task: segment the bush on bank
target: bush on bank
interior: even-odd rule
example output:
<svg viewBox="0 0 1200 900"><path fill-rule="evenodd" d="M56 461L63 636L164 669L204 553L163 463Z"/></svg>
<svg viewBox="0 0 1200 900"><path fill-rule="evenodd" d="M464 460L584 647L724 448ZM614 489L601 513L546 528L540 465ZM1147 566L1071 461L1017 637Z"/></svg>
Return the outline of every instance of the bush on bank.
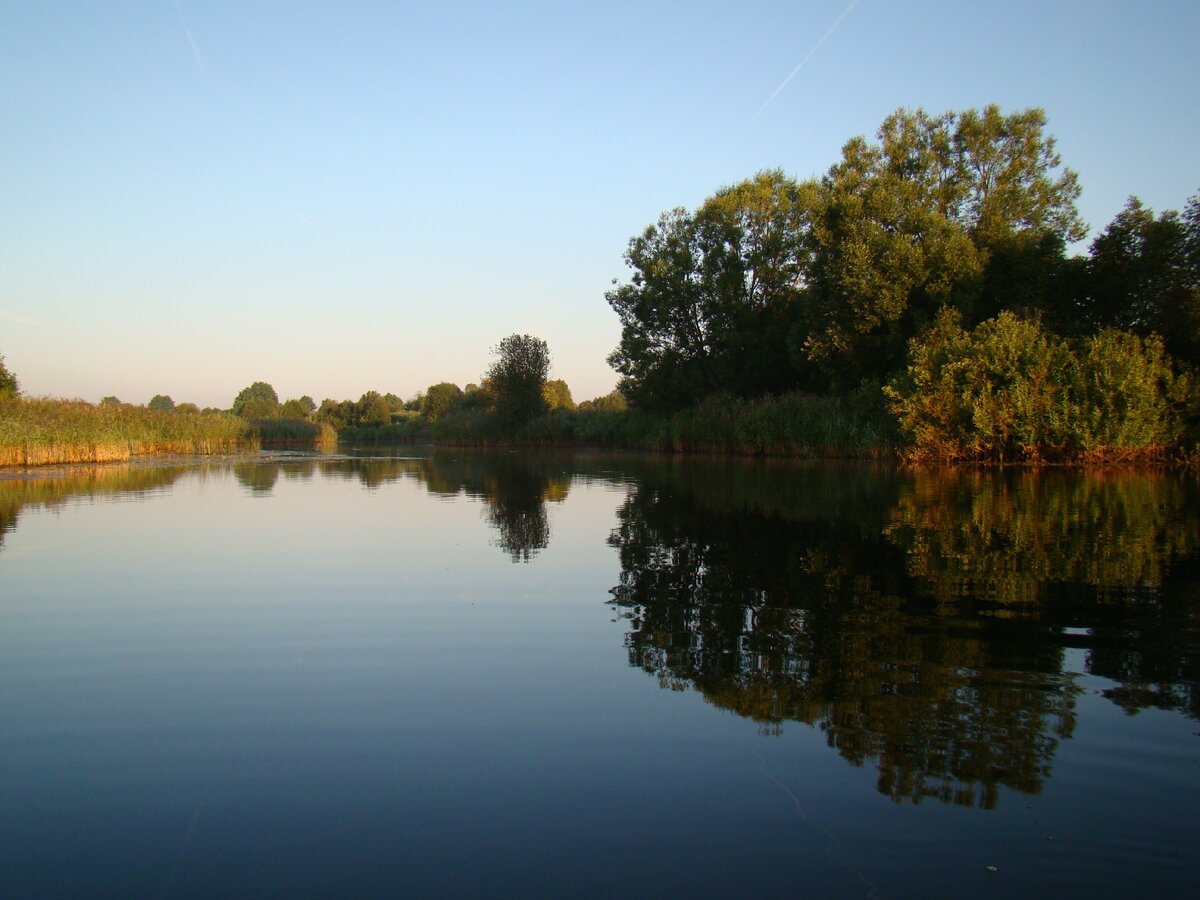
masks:
<svg viewBox="0 0 1200 900"><path fill-rule="evenodd" d="M931 330L910 342L907 371L884 387L889 407L907 441L906 453L913 459L1011 461L1107 461L1163 458L1183 434L1183 409L1191 391L1190 379L1176 373L1157 335L1142 337L1106 328L1074 345L1046 331L1038 318L1023 319L1007 311L967 332L954 312L944 310Z"/></svg>

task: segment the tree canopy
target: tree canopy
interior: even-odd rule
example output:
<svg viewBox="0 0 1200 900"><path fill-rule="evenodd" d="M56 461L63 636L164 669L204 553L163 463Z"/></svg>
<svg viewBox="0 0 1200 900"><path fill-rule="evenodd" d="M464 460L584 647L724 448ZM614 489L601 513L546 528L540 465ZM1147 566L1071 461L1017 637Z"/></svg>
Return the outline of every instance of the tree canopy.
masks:
<svg viewBox="0 0 1200 900"><path fill-rule="evenodd" d="M621 341L608 360L621 376L620 388L636 406L677 409L718 391L751 397L785 390L847 388L865 377L880 380L901 365L908 340L923 331L945 305L960 309L972 324L1008 308L1045 305L1048 294L1059 290L1067 275L1051 265L1085 230L1074 205L1079 192L1076 175L1062 165L1040 109L1005 115L993 107L933 116L921 110L899 110L884 121L874 142L858 136L844 145L841 159L822 179L797 182L775 169L713 194L696 212L675 209L631 240L624 259L634 274L605 295L621 320Z"/></svg>
<svg viewBox="0 0 1200 900"><path fill-rule="evenodd" d="M455 384L447 382L442 382L429 386L421 400L420 411L429 423L436 423L441 417L459 406L463 400L463 391Z"/></svg>
<svg viewBox="0 0 1200 900"><path fill-rule="evenodd" d="M257 381L240 391L232 404L231 412L244 418L269 418L274 414L279 404L278 396L274 388L266 382Z"/></svg>
<svg viewBox="0 0 1200 900"><path fill-rule="evenodd" d="M546 410L546 402L543 393L550 367L550 355L546 341L526 334L514 334L505 338L493 350L496 359L486 372L485 381L491 384L497 417L507 425L522 425Z"/></svg>
<svg viewBox="0 0 1200 900"><path fill-rule="evenodd" d="M1080 317L1090 329L1117 328L1144 336L1154 332L1162 336L1171 355L1193 365L1200 365L1200 193L1189 199L1183 215L1171 210L1156 216L1135 197L1130 198L1125 207L1092 243L1086 287L1080 303Z"/></svg>
<svg viewBox="0 0 1200 900"><path fill-rule="evenodd" d="M160 411L170 411L176 408L176 404L169 395L157 394L147 404L147 408Z"/></svg>

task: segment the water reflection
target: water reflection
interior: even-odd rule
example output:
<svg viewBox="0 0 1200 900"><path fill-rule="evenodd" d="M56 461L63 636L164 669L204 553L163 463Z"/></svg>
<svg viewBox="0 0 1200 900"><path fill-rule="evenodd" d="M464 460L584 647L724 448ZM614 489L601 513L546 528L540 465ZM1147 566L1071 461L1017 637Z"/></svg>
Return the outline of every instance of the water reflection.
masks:
<svg viewBox="0 0 1200 900"><path fill-rule="evenodd" d="M461 496L482 501L484 518L497 534L494 543L515 562L528 562L549 545L550 531L547 503L561 503L567 498L572 480L569 458L551 455L504 453L488 454L436 453L418 458L350 458L322 461L319 466L324 474L357 479L371 490L396 479L414 478L431 493L445 499Z"/></svg>
<svg viewBox="0 0 1200 900"><path fill-rule="evenodd" d="M438 499L477 499L495 545L514 562L531 563L552 539L549 504L566 502L573 486L588 480L619 484L627 491L609 540L620 560L610 600L625 623L627 660L673 691L694 690L715 706L753 720L768 734L797 721L820 729L829 747L853 765L875 767L878 791L899 802L926 799L991 809L1006 789L1036 794L1051 773L1057 749L1077 726L1077 701L1085 675L1109 679L1102 695L1129 715L1153 707L1200 719L1200 488L1196 477L1167 473L897 471L889 468L638 457L438 453L418 458L291 457L233 464L232 475L247 492L262 497L318 478L357 482L371 492L398 481L413 482ZM72 497L138 495L168 487L197 467L115 466L0 479L0 549L27 506L56 507Z"/></svg>
<svg viewBox="0 0 1200 900"><path fill-rule="evenodd" d="M263 497L270 495L275 487L279 477L281 464L272 462L247 462L233 464L233 473L236 479L251 495Z"/></svg>
<svg viewBox="0 0 1200 900"><path fill-rule="evenodd" d="M503 453L487 454L435 453L417 457L389 457L385 456L304 458L299 456L242 462L232 466L237 481L254 496L270 496L281 475L288 481L310 480L317 471L326 477L357 481L371 491L393 482L414 478L432 494L447 500L460 496L482 501L484 518L497 534L494 544L516 562L530 562L549 545L550 531L547 503L562 503L568 495L573 475L567 457L551 455Z"/></svg>
<svg viewBox="0 0 1200 900"><path fill-rule="evenodd" d="M992 808L1001 786L1033 794L1049 774L1056 746L1074 730L1079 678L1064 665L1068 647L1087 647L1084 669L1120 683L1106 695L1129 711L1156 705L1196 715L1197 553L1196 480L1152 474L1006 473L893 473L837 468L664 464L645 467L621 510L610 543L619 551L622 570L611 599L629 625L626 641L630 664L654 675L665 688L698 690L710 703L754 719L768 732L791 720L820 727L829 745L854 765L877 766L879 791L896 800L937 800Z"/></svg>
<svg viewBox="0 0 1200 900"><path fill-rule="evenodd" d="M59 508L73 498L116 498L122 496L141 496L170 486L184 473L194 469L184 466L147 467L116 464L107 466L52 469L31 473L26 471L6 473L0 478L0 549L3 545L5 535L16 528L24 508Z"/></svg>

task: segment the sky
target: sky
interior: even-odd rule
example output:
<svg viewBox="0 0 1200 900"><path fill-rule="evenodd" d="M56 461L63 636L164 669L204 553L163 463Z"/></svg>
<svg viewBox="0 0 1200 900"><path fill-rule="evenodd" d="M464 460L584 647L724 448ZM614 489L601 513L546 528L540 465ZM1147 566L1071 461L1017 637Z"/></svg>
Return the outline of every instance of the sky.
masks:
<svg viewBox="0 0 1200 900"><path fill-rule="evenodd" d="M156 394L223 409L253 380L271 382L281 397L355 399L369 389L410 397L435 382L478 383L502 337L525 332L548 341L554 377L565 379L577 401L605 394L616 384L606 358L619 341L619 323L603 297L615 279L628 279L623 255L630 238L673 207L695 208L718 189L776 166L799 179L823 175L852 136L872 134L900 106L938 113L999 104L1005 113L1041 106L1064 163L1078 173L1083 192L1078 208L1095 235L1135 195L1154 210L1181 209L1200 186L1200 2L1017 2L982 4L930 0L542 3L131 0L111 3L17 0L0 4L0 350L26 394L145 402Z"/></svg>

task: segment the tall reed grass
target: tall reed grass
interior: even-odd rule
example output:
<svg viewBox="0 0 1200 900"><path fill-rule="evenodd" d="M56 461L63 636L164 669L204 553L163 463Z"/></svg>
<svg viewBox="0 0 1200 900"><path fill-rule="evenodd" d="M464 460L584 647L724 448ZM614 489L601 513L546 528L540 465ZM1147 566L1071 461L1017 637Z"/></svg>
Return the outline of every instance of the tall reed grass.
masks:
<svg viewBox="0 0 1200 900"><path fill-rule="evenodd" d="M286 447L307 448L328 448L337 444L338 432L326 422L314 422L303 419L257 419L252 421L254 433L262 447L282 448Z"/></svg>
<svg viewBox="0 0 1200 900"><path fill-rule="evenodd" d="M694 407L668 416L632 411L571 411L559 408L514 431L503 430L494 418L476 409L448 414L434 426L434 440L440 444L486 446L509 443L536 446L590 446L698 453L712 453L803 458L875 458L894 455L898 444L894 421L885 411L878 390L845 397L820 397L796 393L750 400L724 395L711 397Z"/></svg>
<svg viewBox="0 0 1200 900"><path fill-rule="evenodd" d="M121 404L94 405L83 401L41 398L25 399L0 400L0 466L29 466L124 461L136 456L154 454L206 454L258 450L259 440L251 424L231 414L151 410L144 407Z"/></svg>

